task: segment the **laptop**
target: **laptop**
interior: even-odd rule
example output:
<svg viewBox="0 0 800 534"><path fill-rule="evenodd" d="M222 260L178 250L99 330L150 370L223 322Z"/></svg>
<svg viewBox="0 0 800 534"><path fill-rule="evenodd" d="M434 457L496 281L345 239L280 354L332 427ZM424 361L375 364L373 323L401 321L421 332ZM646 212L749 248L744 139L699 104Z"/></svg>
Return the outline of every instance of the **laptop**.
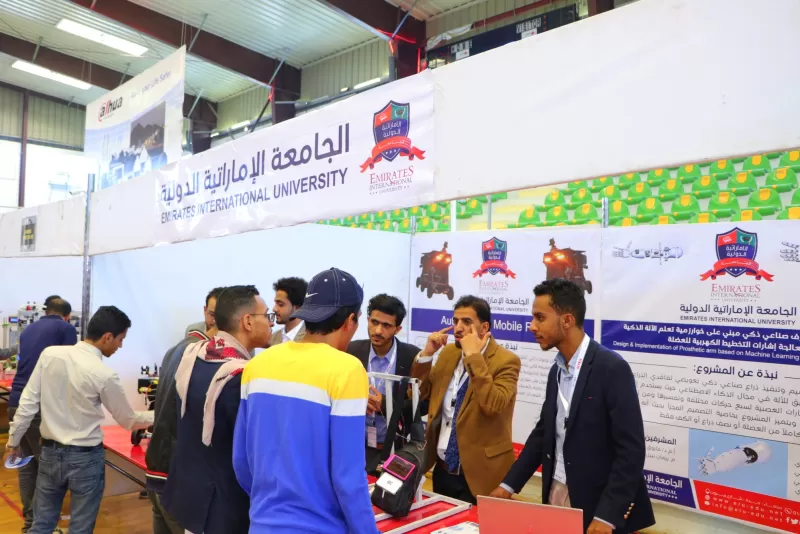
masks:
<svg viewBox="0 0 800 534"><path fill-rule="evenodd" d="M477 496L480 534L583 534L583 512L579 509L559 507L529 503L513 500L500 499L482 496Z"/></svg>

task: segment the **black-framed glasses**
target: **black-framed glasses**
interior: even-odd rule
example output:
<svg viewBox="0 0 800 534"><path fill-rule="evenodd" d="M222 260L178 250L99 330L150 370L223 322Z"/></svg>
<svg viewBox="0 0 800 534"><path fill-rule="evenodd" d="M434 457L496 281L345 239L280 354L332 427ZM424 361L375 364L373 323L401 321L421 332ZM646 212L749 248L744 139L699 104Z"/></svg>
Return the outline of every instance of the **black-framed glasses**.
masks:
<svg viewBox="0 0 800 534"><path fill-rule="evenodd" d="M269 322L274 323L276 318L276 314L273 312L269 312L261 314L257 313L252 313L249 315L258 316L263 316L267 318Z"/></svg>

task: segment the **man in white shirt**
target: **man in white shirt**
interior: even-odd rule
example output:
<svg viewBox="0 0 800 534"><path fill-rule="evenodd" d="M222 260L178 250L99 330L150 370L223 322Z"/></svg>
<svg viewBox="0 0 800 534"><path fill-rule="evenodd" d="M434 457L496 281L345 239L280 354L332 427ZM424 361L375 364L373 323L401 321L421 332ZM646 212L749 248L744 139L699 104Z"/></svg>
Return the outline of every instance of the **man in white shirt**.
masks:
<svg viewBox="0 0 800 534"><path fill-rule="evenodd" d="M135 412L127 400L118 375L101 361L103 356L110 357L121 347L131 323L128 316L114 306L102 306L94 315L88 325L87 340L70 347L54 346L44 350L23 392L10 429L6 450L16 456L21 440L34 416L41 411L41 428L42 446L34 507L34 522L29 534L50 534L56 528L66 490L71 492L70 534L88 534L93 532L104 488L104 455L102 426L105 406L117 422L128 430L147 428L153 424L153 411Z"/></svg>
<svg viewBox="0 0 800 534"><path fill-rule="evenodd" d="M294 277L280 279L272 285L275 293L273 312L274 316L274 322L284 327L273 333L270 344L272 346L289 341L301 341L305 335L305 326L303 320L291 317L302 306L306 296L307 282L301 278Z"/></svg>

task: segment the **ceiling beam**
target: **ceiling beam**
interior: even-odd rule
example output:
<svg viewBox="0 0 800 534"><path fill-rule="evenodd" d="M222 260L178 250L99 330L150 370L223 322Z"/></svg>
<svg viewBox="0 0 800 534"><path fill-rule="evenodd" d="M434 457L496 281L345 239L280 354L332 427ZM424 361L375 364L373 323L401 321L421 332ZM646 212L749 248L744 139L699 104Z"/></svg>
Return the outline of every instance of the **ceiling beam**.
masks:
<svg viewBox="0 0 800 534"><path fill-rule="evenodd" d="M390 4L384 0L318 0L349 20L371 31L381 38L388 40L394 33L406 14L404 10ZM426 44L425 23L410 16L405 21L397 35L397 39L409 42L422 47Z"/></svg>
<svg viewBox="0 0 800 534"><path fill-rule="evenodd" d="M193 43L191 54L208 62L238 73L258 83L266 86L279 64L277 60L185 23L126 0L104 0L95 2L91 0L70 0L71 2L136 30L146 35L176 48L189 43ZM300 69L283 65L274 81L275 87L300 96Z"/></svg>
<svg viewBox="0 0 800 534"><path fill-rule="evenodd" d="M40 45L36 57L36 64L54 71L86 82L103 89L112 90L118 87L122 73L48 48ZM31 61L37 49L37 44L5 34L0 33L0 52L17 58L24 61ZM209 105L197 105L191 118L212 130L216 125L216 118L209 110ZM194 102L195 96L186 94L183 107L185 116L191 108ZM201 99L200 104L208 103L211 107L215 104Z"/></svg>

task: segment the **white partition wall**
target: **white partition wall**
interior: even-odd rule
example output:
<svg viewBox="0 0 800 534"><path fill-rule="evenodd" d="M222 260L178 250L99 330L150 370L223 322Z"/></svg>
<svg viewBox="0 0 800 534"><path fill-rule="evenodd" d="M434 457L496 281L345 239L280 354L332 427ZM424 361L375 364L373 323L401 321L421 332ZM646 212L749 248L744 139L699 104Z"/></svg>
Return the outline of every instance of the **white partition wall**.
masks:
<svg viewBox="0 0 800 534"><path fill-rule="evenodd" d="M166 246L95 256L94 261L92 299L94 309L102 305L115 305L127 313L133 323L123 347L108 363L119 372L130 400L136 402L136 383L141 366L159 364L166 350L181 340L186 326L202 320L202 309L207 292L217 286L255 284L271 309L274 295L272 284L280 277L299 276L309 279L319 271L335 266L352 273L363 286L366 299L379 293L389 293L407 301L409 288L410 235L315 225L302 225ZM360 322L356 338L366 338L366 319ZM362 312L366 314L366 301Z"/></svg>
<svg viewBox="0 0 800 534"><path fill-rule="evenodd" d="M82 294L82 257L32 257L30 258L0 258L0 319L15 314L19 308L29 302L35 302L42 304L46 297L55 294L69 301L74 310L80 310Z"/></svg>

